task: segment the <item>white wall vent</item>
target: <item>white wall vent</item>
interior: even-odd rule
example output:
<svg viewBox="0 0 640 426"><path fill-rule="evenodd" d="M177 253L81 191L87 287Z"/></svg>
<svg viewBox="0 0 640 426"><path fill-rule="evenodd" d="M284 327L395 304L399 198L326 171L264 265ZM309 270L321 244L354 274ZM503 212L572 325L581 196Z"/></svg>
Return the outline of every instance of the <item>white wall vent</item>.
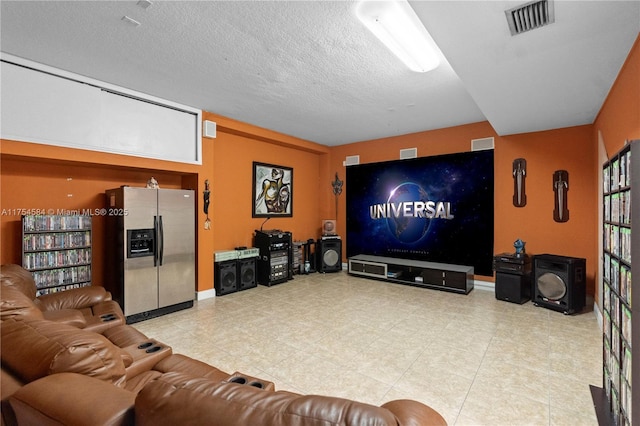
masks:
<svg viewBox="0 0 640 426"><path fill-rule="evenodd" d="M475 139L471 140L471 150L473 151L477 151L494 149L494 138L492 137L486 137L488 138Z"/></svg>
<svg viewBox="0 0 640 426"><path fill-rule="evenodd" d="M409 148L407 149L401 149L400 152L400 158L401 160L406 159L410 159L417 158L417 148Z"/></svg>
<svg viewBox="0 0 640 426"><path fill-rule="evenodd" d="M510 31L512 36L551 24L555 21L553 2L550 0L540 0L527 3L505 11Z"/></svg>
<svg viewBox="0 0 640 426"><path fill-rule="evenodd" d="M344 162L343 163L344 166L351 166L360 164L360 159L359 155L355 155L353 156L347 156Z"/></svg>

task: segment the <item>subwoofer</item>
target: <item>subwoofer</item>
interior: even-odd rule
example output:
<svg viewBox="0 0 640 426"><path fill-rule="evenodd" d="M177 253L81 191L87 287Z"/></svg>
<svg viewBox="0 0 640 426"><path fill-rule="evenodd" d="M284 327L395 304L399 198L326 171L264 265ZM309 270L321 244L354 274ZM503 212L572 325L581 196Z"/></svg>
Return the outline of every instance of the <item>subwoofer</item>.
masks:
<svg viewBox="0 0 640 426"><path fill-rule="evenodd" d="M255 287L257 286L256 275L256 259L254 258L239 259L237 263L238 281L238 290L244 290Z"/></svg>
<svg viewBox="0 0 640 426"><path fill-rule="evenodd" d="M586 260L582 258L577 258L546 254L534 256L533 267L533 287L534 293L533 302L536 306L540 306L561 312L568 315L582 310L586 304Z"/></svg>
<svg viewBox="0 0 640 426"><path fill-rule="evenodd" d="M236 292L238 288L237 267L237 260L228 260L230 261L216 262L214 264L214 286L217 296L225 295L231 293Z"/></svg>
<svg viewBox="0 0 640 426"><path fill-rule="evenodd" d="M338 236L334 238L323 238L317 241L317 246L316 256L317 262L317 268L318 272L326 273L327 272L337 272L342 269L341 256L341 240Z"/></svg>

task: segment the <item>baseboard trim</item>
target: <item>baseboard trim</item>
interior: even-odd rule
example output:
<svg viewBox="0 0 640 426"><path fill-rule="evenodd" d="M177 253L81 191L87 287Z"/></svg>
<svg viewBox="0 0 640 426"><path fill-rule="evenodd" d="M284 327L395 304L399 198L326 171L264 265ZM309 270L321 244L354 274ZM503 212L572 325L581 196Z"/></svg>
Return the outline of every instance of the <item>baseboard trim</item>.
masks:
<svg viewBox="0 0 640 426"><path fill-rule="evenodd" d="M204 291L196 292L196 300L203 300L213 298L216 296L215 289L210 289Z"/></svg>
<svg viewBox="0 0 640 426"><path fill-rule="evenodd" d="M485 291L491 291L495 292L495 284L494 282L478 280L474 279L474 288Z"/></svg>
<svg viewBox="0 0 640 426"><path fill-rule="evenodd" d="M597 304L594 300L593 307L593 308L599 327L600 330L603 330L603 318L602 313L599 308Z"/></svg>

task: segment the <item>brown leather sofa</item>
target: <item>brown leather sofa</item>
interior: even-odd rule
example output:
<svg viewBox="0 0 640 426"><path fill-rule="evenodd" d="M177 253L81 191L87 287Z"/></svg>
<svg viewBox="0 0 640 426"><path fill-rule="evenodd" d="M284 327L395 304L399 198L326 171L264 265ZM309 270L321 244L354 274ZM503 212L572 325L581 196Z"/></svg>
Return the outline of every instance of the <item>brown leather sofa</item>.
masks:
<svg viewBox="0 0 640 426"><path fill-rule="evenodd" d="M203 362L173 352L169 346L146 336L130 325L115 325L97 332L54 321L18 315L10 317L3 314L0 326L2 339L1 372L2 423L6 425L193 425L212 424L225 426L266 425L442 425L446 422L437 412L419 402L407 400L393 401L379 407L350 400L326 396L301 395L284 391L276 391L273 383L239 373L229 374Z"/></svg>
<svg viewBox="0 0 640 426"><path fill-rule="evenodd" d="M118 303L111 299L111 294L102 287L94 286L72 289L62 292L48 294L36 297L37 290L33 277L30 272L15 264L8 264L0 266L0 288L2 293L0 309L1 319L16 318L31 320L45 319L74 326L78 328L99 332L113 326L125 324L125 317Z"/></svg>

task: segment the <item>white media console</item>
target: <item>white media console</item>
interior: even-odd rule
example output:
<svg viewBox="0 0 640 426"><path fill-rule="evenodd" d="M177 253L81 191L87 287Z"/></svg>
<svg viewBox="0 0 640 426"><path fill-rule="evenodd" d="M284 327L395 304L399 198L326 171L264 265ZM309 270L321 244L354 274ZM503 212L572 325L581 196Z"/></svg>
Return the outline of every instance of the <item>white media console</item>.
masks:
<svg viewBox="0 0 640 426"><path fill-rule="evenodd" d="M474 268L470 266L455 265L414 260L368 255L358 255L348 258L348 272L351 274L403 284L425 287L459 293L467 294L474 288Z"/></svg>

